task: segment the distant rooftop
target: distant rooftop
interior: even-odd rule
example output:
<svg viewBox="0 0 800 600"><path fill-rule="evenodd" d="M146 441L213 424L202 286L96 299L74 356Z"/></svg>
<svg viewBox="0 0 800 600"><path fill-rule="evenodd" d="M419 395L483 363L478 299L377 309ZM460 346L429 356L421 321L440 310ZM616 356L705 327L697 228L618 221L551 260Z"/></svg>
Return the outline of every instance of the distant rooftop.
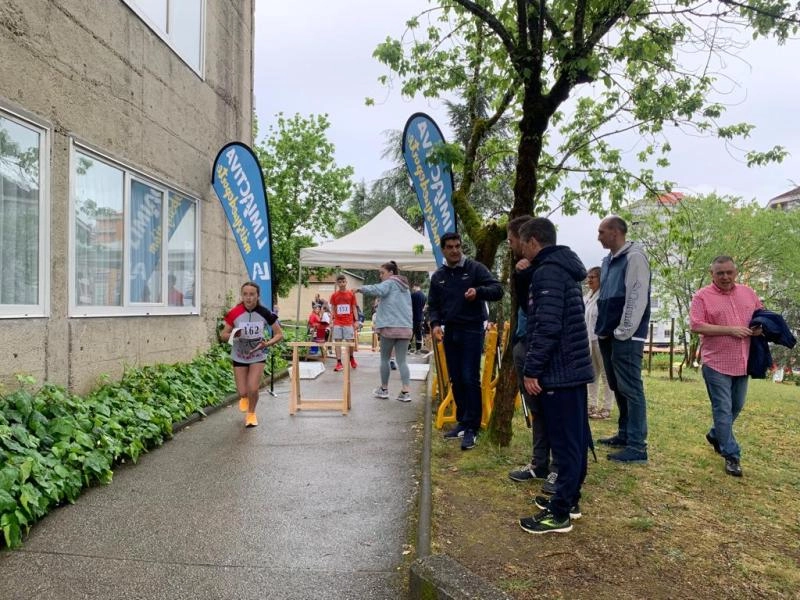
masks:
<svg viewBox="0 0 800 600"><path fill-rule="evenodd" d="M668 192L663 194L662 194L657 197L658 202L662 205L670 206L674 206L678 204L685 198L685 194L678 192Z"/></svg>
<svg viewBox="0 0 800 600"><path fill-rule="evenodd" d="M767 204L767 208L784 209L800 206L800 187L796 187L796 188L770 199Z"/></svg>

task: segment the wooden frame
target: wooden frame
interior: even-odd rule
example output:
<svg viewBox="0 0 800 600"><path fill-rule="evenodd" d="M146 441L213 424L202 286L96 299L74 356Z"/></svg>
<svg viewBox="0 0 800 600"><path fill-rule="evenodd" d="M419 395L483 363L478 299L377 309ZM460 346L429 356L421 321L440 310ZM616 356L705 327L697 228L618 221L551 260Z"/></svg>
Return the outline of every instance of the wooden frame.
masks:
<svg viewBox="0 0 800 600"><path fill-rule="evenodd" d="M291 388L289 402L289 414L293 415L300 410L341 410L343 415L347 415L351 407L350 361L351 349L355 345L351 342L331 342L330 346L342 348L343 382L342 398L330 399L302 400L300 389L299 356L299 348L319 345L314 342L308 341L306 342L287 342L292 349L292 366Z"/></svg>

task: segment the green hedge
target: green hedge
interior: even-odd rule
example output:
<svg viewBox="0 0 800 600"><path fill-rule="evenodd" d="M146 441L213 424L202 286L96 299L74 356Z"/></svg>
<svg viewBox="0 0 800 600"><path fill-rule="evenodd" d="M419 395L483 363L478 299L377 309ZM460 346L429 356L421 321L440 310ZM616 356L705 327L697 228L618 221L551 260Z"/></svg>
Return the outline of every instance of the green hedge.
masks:
<svg viewBox="0 0 800 600"><path fill-rule="evenodd" d="M29 377L20 377L21 389L0 398L0 524L6 547L17 547L30 526L54 508L66 502L74 503L84 488L96 482L107 483L111 481L115 464L129 460L136 462L142 453L171 437L174 423L182 422L194 413L203 413L204 407L218 404L235 389L227 345L218 345L189 363L127 369L120 382L103 384L83 398L58 387L48 384L32 392L35 381ZM276 372L286 367L286 362L277 356L274 361Z"/></svg>

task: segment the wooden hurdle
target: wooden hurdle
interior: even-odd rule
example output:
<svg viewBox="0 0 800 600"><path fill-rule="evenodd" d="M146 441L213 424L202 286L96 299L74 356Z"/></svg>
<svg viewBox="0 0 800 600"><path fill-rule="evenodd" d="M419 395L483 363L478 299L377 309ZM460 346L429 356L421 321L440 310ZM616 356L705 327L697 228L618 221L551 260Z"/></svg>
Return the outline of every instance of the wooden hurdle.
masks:
<svg viewBox="0 0 800 600"><path fill-rule="evenodd" d="M292 349L292 368L291 386L289 402L289 414L294 415L301 410L340 410L343 415L347 415L351 407L350 358L351 348L355 345L350 342L333 342L329 344L334 347L342 347L343 383L342 398L330 399L303 400L300 391L299 348L318 345L314 342L287 342Z"/></svg>

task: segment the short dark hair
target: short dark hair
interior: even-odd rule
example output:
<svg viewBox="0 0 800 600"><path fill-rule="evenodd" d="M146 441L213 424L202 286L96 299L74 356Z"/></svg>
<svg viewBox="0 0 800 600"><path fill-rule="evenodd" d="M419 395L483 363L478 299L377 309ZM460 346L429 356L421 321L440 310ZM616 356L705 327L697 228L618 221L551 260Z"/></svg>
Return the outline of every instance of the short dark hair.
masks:
<svg viewBox="0 0 800 600"><path fill-rule="evenodd" d="M626 221L620 217L615 215L610 216L606 217L606 221L611 228L616 229L620 231L624 234L627 234L627 229L628 229Z"/></svg>
<svg viewBox="0 0 800 600"><path fill-rule="evenodd" d="M549 219L542 217L533 217L520 228L520 237L523 242L526 242L533 238L543 247L555 245L557 239L555 226Z"/></svg>
<svg viewBox="0 0 800 600"><path fill-rule="evenodd" d="M448 232L441 236L440 241L440 248L444 248L447 241L453 240L462 241L460 234L456 232Z"/></svg>
<svg viewBox="0 0 800 600"><path fill-rule="evenodd" d="M347 279L345 275L346 274L341 273L336 276L336 281L342 281L342 280L346 281Z"/></svg>
<svg viewBox="0 0 800 600"><path fill-rule="evenodd" d="M522 226L528 222L533 218L529 215L524 215L515 218L509 221L507 225L507 229L508 233L513 235L519 238L519 233Z"/></svg>

